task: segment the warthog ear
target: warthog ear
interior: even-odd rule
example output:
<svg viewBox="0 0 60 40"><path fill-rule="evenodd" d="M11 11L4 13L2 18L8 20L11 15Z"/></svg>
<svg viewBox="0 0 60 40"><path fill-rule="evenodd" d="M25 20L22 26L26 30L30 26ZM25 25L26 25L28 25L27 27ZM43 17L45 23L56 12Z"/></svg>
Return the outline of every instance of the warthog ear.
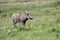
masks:
<svg viewBox="0 0 60 40"><path fill-rule="evenodd" d="M27 11L24 11L24 13L27 13Z"/></svg>
<svg viewBox="0 0 60 40"><path fill-rule="evenodd" d="M29 13L28 11L24 11L24 12L28 17Z"/></svg>
<svg viewBox="0 0 60 40"><path fill-rule="evenodd" d="M29 14L31 12L25 11L23 12Z"/></svg>

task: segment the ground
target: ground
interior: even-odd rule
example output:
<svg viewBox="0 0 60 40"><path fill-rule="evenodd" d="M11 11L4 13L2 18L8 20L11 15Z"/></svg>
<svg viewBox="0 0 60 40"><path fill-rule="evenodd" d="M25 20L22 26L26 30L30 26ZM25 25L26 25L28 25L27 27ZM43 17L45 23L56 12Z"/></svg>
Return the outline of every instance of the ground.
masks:
<svg viewBox="0 0 60 40"><path fill-rule="evenodd" d="M0 40L60 40L60 0L35 0L31 1L21 0L6 0L8 1L4 0L0 0ZM26 11L25 10L30 12L30 15L32 15L34 19L32 20L28 20L26 24L26 29L24 30L20 30L21 25L22 27L21 23L19 24L18 22L17 27L17 28L14 27L12 23L11 17L13 13L18 13L22 14L24 12L22 11Z"/></svg>

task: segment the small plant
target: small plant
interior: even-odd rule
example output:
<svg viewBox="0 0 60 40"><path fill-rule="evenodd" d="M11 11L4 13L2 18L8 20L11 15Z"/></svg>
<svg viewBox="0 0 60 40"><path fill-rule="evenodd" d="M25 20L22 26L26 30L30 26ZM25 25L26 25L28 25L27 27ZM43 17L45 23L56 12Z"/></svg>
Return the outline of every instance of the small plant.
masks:
<svg viewBox="0 0 60 40"><path fill-rule="evenodd" d="M2 12L1 17L6 17L8 15L3 13Z"/></svg>

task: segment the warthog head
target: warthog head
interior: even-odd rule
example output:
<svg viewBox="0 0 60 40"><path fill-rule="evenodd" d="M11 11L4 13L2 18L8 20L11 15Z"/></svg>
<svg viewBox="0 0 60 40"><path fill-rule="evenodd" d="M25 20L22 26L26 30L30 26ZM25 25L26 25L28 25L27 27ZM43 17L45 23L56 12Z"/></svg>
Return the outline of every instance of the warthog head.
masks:
<svg viewBox="0 0 60 40"><path fill-rule="evenodd" d="M24 12L27 19L31 19L32 21L33 17L29 14L31 13L26 11Z"/></svg>

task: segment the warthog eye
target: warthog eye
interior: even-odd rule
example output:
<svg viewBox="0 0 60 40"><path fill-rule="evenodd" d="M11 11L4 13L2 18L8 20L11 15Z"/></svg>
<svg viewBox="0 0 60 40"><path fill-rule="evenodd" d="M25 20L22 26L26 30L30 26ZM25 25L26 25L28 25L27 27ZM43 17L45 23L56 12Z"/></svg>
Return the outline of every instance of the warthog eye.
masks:
<svg viewBox="0 0 60 40"><path fill-rule="evenodd" d="M27 16L29 16L29 14L27 13L24 14Z"/></svg>
<svg viewBox="0 0 60 40"><path fill-rule="evenodd" d="M29 15L28 13L27 16Z"/></svg>

